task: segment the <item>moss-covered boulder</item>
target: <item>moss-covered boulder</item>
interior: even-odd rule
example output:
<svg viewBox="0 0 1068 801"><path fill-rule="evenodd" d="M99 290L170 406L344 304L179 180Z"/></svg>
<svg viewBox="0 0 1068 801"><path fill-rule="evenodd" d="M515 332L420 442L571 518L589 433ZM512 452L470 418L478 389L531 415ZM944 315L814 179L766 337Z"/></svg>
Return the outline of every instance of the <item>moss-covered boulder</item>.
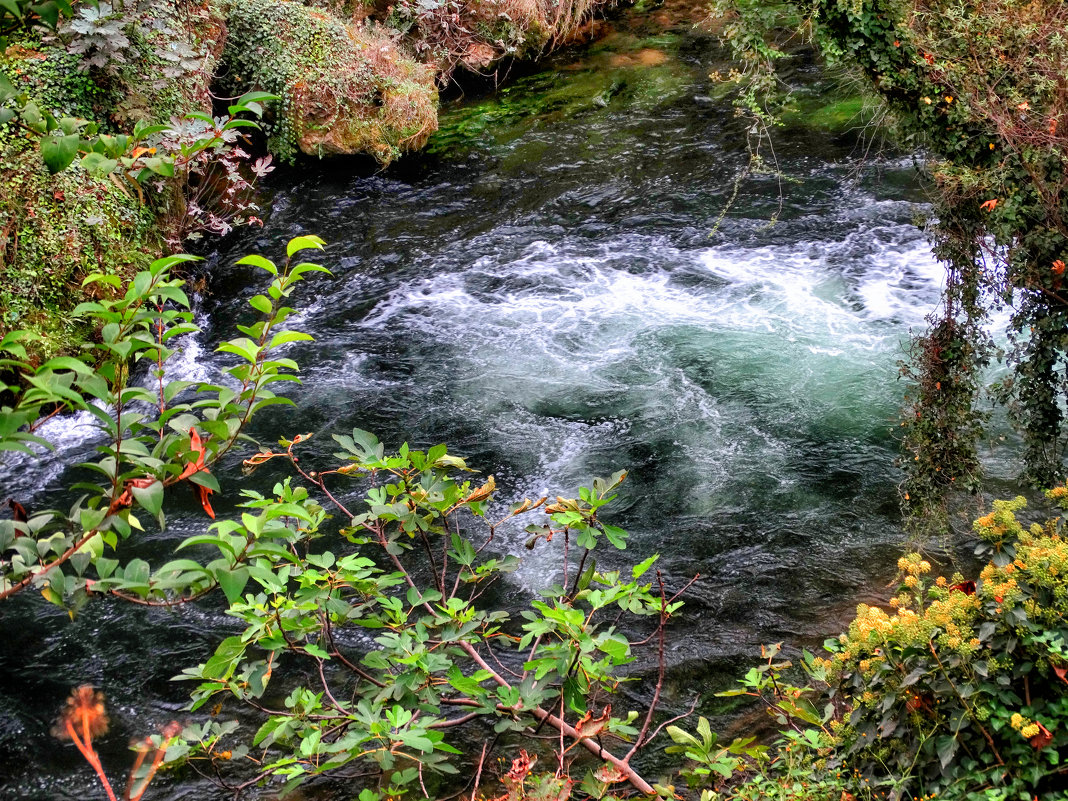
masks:
<svg viewBox="0 0 1068 801"><path fill-rule="evenodd" d="M225 85L235 93L253 88L271 92L283 98L274 108L275 117L269 128L271 151L285 159L292 159L298 151L310 155L369 153L385 165L405 151L421 148L436 127L437 88L433 69L415 60L376 28L353 23L300 3L275 0L244 0L232 4L227 20L228 34L221 70Z"/></svg>
<svg viewBox="0 0 1068 801"><path fill-rule="evenodd" d="M92 178L77 166L53 176L44 165L36 138L27 135L11 123L0 128L0 310L0 333L15 327L30 328L42 338L38 348L43 355L65 350L85 336L68 312L82 298L81 281L90 273L130 274L161 251L163 243L154 225L157 216L129 190L112 181ZM25 40L9 47L0 63L9 80L32 96L39 107L54 113L92 119L109 103L109 92L78 68L78 58L55 46L42 46L39 41Z"/></svg>

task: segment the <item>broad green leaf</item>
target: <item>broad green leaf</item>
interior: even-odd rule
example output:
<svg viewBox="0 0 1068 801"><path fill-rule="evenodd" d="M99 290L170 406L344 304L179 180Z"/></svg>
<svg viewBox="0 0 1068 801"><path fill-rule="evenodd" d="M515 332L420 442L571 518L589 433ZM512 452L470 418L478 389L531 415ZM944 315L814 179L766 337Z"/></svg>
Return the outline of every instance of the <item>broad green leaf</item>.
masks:
<svg viewBox="0 0 1068 801"><path fill-rule="evenodd" d="M48 169L53 173L57 173L65 169L72 163L78 152L80 137L76 134L58 136L48 136L43 138L40 143L41 155Z"/></svg>

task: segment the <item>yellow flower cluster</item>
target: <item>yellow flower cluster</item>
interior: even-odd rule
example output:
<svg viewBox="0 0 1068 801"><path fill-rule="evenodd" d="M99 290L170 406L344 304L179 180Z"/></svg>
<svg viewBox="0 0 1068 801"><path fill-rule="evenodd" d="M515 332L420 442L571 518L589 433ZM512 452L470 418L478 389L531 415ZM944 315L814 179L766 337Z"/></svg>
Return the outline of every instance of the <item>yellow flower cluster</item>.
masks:
<svg viewBox="0 0 1068 801"><path fill-rule="evenodd" d="M1063 509L1068 507L1068 486L1062 485L1049 490L1045 494L1047 499L1059 505Z"/></svg>
<svg viewBox="0 0 1068 801"><path fill-rule="evenodd" d="M1041 729L1040 725L1036 722L1030 720L1019 713L1013 713L1010 719L1010 725L1019 732L1024 739L1031 739L1040 733Z"/></svg>
<svg viewBox="0 0 1068 801"><path fill-rule="evenodd" d="M964 656L968 656L976 652L981 644L975 634L974 626L981 602L977 596L951 590L946 596L932 601L925 613L925 618L931 629L939 631L937 639L940 644Z"/></svg>
<svg viewBox="0 0 1068 801"><path fill-rule="evenodd" d="M899 558L897 565L900 570L908 575L915 576L919 576L930 572L931 568L931 564L925 560L917 553L911 553Z"/></svg>
<svg viewBox="0 0 1068 801"><path fill-rule="evenodd" d="M909 608L907 596L897 596L889 602L896 611L892 615L880 608L861 604L847 635L838 640L844 647L835 656L841 670L847 670L851 662L861 674L867 674L877 668L885 658L882 650L886 647L901 648L915 645L925 649L932 638L941 646L967 657L978 651L982 647L975 630L976 618L982 603L977 596L954 590L933 599L926 609L919 611Z"/></svg>
<svg viewBox="0 0 1068 801"><path fill-rule="evenodd" d="M998 568L992 563L988 563L979 574L982 581L982 596L986 599L992 599L1004 606L1011 607L1019 600L1022 594L1017 581L1006 568L1014 567L1010 564L1003 568Z"/></svg>
<svg viewBox="0 0 1068 801"><path fill-rule="evenodd" d="M1023 530L1014 513L1026 506L1026 499L1021 495L1010 501L998 500L993 501L993 509L990 513L975 520L973 526L974 530L981 538L995 542L1018 537Z"/></svg>
<svg viewBox="0 0 1068 801"><path fill-rule="evenodd" d="M1022 603L1030 618L1036 622L1054 624L1068 609L1068 542L1063 533L1063 524L1051 520L1044 526L1035 524L1024 530L1016 521L1011 509L1004 507L996 525L1015 532L1015 559L1001 568L989 563L981 573L981 594L985 600L993 600L1004 609L1011 608ZM1045 589L1051 592L1053 604L1049 607L1026 597L1021 585ZM1049 499L1064 501L1064 506L1068 509L1068 488L1061 486L1047 493Z"/></svg>

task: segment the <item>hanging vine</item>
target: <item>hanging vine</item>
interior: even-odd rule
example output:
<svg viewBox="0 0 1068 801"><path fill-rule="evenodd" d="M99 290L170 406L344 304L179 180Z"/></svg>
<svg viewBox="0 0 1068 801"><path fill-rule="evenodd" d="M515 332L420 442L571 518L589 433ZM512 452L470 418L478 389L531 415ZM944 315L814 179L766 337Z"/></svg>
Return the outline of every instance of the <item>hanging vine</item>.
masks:
<svg viewBox="0 0 1068 801"><path fill-rule="evenodd" d="M848 62L860 70L894 115L899 132L929 155L928 176L935 190L935 252L948 268L946 295L927 332L916 336L902 373L910 384L902 425L905 477L901 492L904 511L920 528L944 527L947 497L954 490L979 491L982 475L979 447L988 415L982 409L985 372L995 352L990 310L1004 303L1011 307L1006 364L1011 370L992 396L1005 404L1024 441L1024 478L1038 486L1051 486L1065 475L1068 391L1068 290L1062 286L1068 254L1068 4L1051 0L816 0L789 4L807 19L808 29L828 60ZM750 70L770 69L771 61L734 27L761 18L753 12L760 0L725 0L734 25L724 26Z"/></svg>

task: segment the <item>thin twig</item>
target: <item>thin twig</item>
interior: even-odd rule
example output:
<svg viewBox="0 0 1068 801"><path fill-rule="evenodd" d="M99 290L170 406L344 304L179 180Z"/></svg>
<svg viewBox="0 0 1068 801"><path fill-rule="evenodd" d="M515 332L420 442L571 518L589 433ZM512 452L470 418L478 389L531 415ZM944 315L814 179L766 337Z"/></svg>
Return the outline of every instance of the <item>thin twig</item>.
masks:
<svg viewBox="0 0 1068 801"><path fill-rule="evenodd" d="M470 801L475 801L481 775L487 751L487 744L484 740L481 754L475 776L473 788Z"/></svg>

